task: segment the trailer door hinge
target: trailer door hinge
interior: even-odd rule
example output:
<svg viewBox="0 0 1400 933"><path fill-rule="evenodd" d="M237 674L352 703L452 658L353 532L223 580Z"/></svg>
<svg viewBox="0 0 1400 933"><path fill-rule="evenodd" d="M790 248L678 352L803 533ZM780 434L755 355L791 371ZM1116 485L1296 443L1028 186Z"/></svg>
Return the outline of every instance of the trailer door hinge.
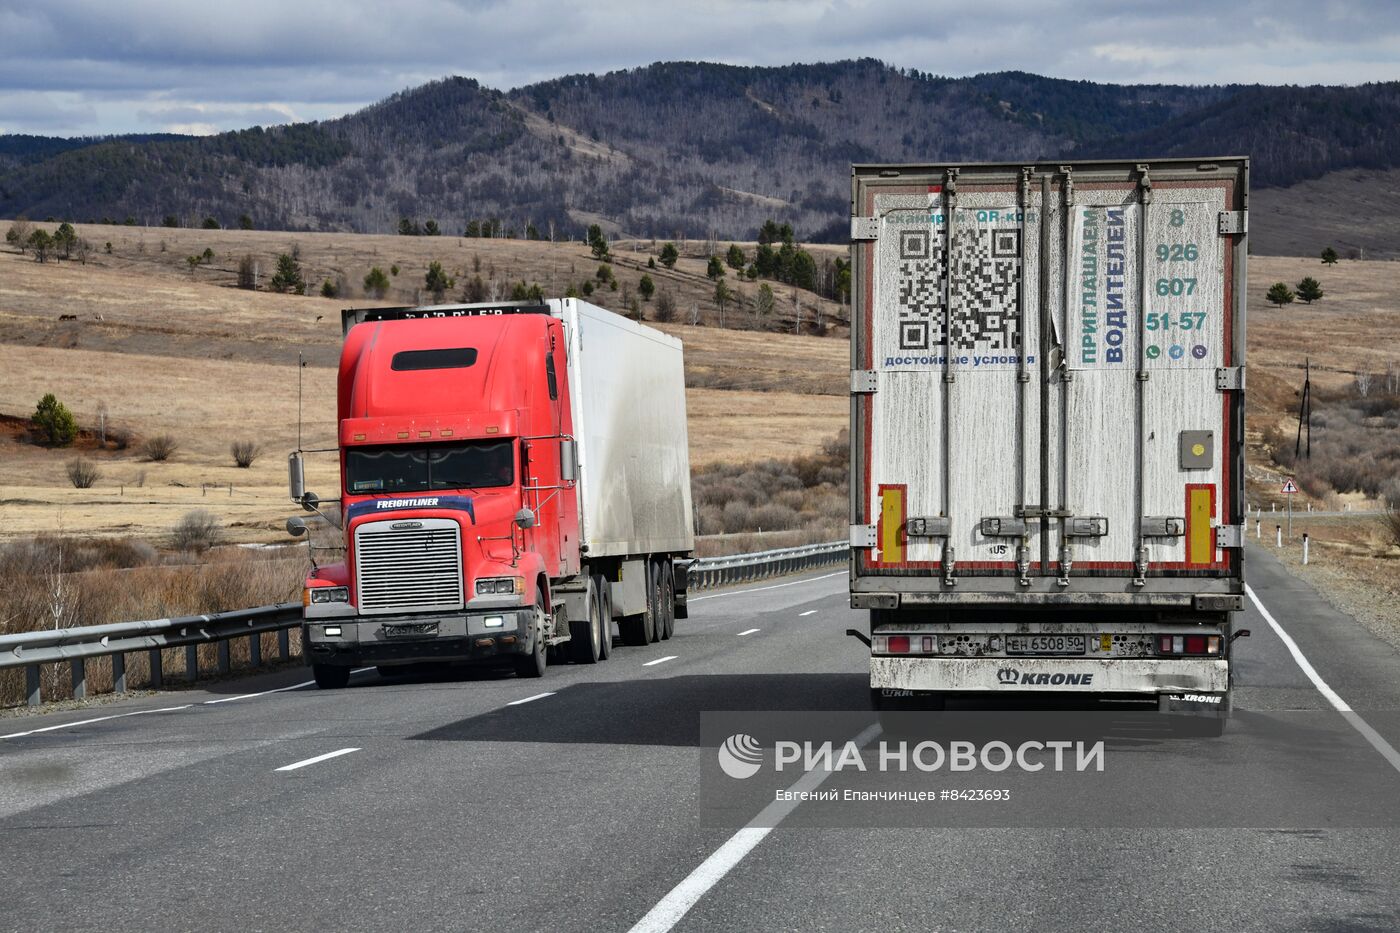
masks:
<svg viewBox="0 0 1400 933"><path fill-rule="evenodd" d="M876 392L878 387L876 370L851 370L850 394L872 394Z"/></svg>
<svg viewBox="0 0 1400 933"><path fill-rule="evenodd" d="M878 217L872 216L868 217L858 216L851 218L851 227L850 240L855 241L870 241L878 239L880 221Z"/></svg>
<svg viewBox="0 0 1400 933"><path fill-rule="evenodd" d="M877 529L875 524L864 524L862 525L851 525L849 529L849 540L851 548L874 548L877 543Z"/></svg>
<svg viewBox="0 0 1400 933"><path fill-rule="evenodd" d="M1235 235L1247 233L1248 224L1246 211L1221 211L1218 216L1218 235Z"/></svg>
<svg viewBox="0 0 1400 933"><path fill-rule="evenodd" d="M1245 387L1245 372L1243 366L1221 367L1216 369L1216 387L1218 391L1242 391Z"/></svg>
<svg viewBox="0 0 1400 933"><path fill-rule="evenodd" d="M1245 525L1220 525L1215 528L1215 547L1220 548L1240 548L1244 547Z"/></svg>

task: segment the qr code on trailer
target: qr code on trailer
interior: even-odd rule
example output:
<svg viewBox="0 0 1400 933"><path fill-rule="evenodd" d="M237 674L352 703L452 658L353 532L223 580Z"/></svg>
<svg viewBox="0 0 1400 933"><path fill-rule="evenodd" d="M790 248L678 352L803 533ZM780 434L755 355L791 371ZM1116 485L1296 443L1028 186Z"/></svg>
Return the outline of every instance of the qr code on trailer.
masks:
<svg viewBox="0 0 1400 933"><path fill-rule="evenodd" d="M1013 229L974 229L957 233L950 277L956 314L948 334L950 350L1019 350L1021 342L1020 313L1017 299L1021 268L1021 231ZM941 240L930 230L900 231L900 284L898 292L900 349L934 349L942 346L948 319L942 290L944 269L947 258Z"/></svg>

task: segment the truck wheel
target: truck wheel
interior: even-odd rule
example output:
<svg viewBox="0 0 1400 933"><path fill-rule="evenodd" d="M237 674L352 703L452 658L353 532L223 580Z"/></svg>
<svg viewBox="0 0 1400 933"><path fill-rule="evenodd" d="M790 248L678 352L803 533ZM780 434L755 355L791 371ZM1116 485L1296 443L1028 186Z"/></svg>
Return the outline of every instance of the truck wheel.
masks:
<svg viewBox="0 0 1400 933"><path fill-rule="evenodd" d="M663 583L661 593L661 613L664 624L663 639L670 639L674 632L675 616L675 598L673 568L670 560L668 559L661 564L661 573Z"/></svg>
<svg viewBox="0 0 1400 933"><path fill-rule="evenodd" d="M533 650L529 655L514 655L514 666L517 676L523 678L542 678L547 666L546 651L543 628L539 621L545 616L541 597L537 597L535 612L536 618L532 634L534 643Z"/></svg>
<svg viewBox="0 0 1400 933"><path fill-rule="evenodd" d="M319 689L344 689L348 684L351 668L344 666L340 666L320 664L312 664L312 670L314 679Z"/></svg>
<svg viewBox="0 0 1400 933"><path fill-rule="evenodd" d="M598 593L593 585L593 581L589 579L586 594L587 616L584 620L570 620L570 639L568 643L568 650L571 662L583 664L596 664L601 656L602 628L602 615L598 603Z"/></svg>

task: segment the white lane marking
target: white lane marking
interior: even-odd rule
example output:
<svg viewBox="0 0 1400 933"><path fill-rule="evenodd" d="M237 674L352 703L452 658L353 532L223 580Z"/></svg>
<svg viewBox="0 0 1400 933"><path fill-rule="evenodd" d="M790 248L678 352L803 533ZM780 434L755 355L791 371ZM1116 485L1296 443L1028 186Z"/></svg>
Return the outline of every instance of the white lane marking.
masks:
<svg viewBox="0 0 1400 933"><path fill-rule="evenodd" d="M651 666L660 664L677 658L679 656L667 656L644 663L642 666Z"/></svg>
<svg viewBox="0 0 1400 933"><path fill-rule="evenodd" d="M193 704L186 704L180 706L136 711L110 715L34 729L0 736L0 740L16 738L86 725L109 720L158 713L177 711L190 708Z"/></svg>
<svg viewBox="0 0 1400 933"><path fill-rule="evenodd" d="M287 772L295 770L324 761L346 755L361 750L357 747L349 747L327 753L274 769L278 772Z"/></svg>
<svg viewBox="0 0 1400 933"><path fill-rule="evenodd" d="M761 630L758 628L752 628L738 633L739 636L744 636L759 632Z"/></svg>
<svg viewBox="0 0 1400 933"><path fill-rule="evenodd" d="M819 610L810 610L799 613L799 617L805 617L814 614Z"/></svg>
<svg viewBox="0 0 1400 933"><path fill-rule="evenodd" d="M1400 771L1400 753L1344 701L1321 677L1305 656L1295 641L1274 618L1250 587L1246 585L1245 589L1252 602L1289 651L1295 661L1314 686L1343 717L1396 769Z"/></svg>
<svg viewBox="0 0 1400 933"><path fill-rule="evenodd" d="M520 705L555 695L555 692L544 692L532 696L510 702L505 705L509 706Z"/></svg>
<svg viewBox="0 0 1400 933"><path fill-rule="evenodd" d="M674 927L706 892L718 883L784 819L800 804L795 800L770 802L746 827L741 828L675 887L631 928L630 933L664 933ZM815 790L835 772L825 770L811 770L788 789L795 792ZM852 740L862 748L880 734L880 726L876 724L868 727Z"/></svg>
<svg viewBox="0 0 1400 933"><path fill-rule="evenodd" d="M352 676L354 674L362 673L370 671L377 670L376 666L370 666L357 669L353 669L351 672Z"/></svg>
<svg viewBox="0 0 1400 933"><path fill-rule="evenodd" d="M834 577L848 575L846 570L841 572L812 577L780 584L742 590L719 593L696 597L688 599L688 603L704 600L763 591L814 582Z"/></svg>
<svg viewBox="0 0 1400 933"><path fill-rule="evenodd" d="M276 689L204 701L204 705L214 705L233 701L300 689L315 684L314 679L304 682Z"/></svg>

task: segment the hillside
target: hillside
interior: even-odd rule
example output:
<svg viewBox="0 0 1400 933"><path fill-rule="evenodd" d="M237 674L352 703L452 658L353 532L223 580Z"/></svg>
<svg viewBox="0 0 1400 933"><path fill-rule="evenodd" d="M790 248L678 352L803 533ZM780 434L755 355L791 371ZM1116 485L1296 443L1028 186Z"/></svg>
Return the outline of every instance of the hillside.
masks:
<svg viewBox="0 0 1400 933"><path fill-rule="evenodd" d="M120 138L74 142L0 136L0 216L108 218L154 224L169 214L188 226L209 217L233 227L244 214L259 229L389 232L401 217L438 220L448 233L461 232L471 220L495 217L521 237L530 223L545 237L578 237L589 222L628 236L746 239L770 216L791 222L801 239L842 241L850 162L1022 160L1114 156L1251 153L1254 184L1261 189L1291 185L1350 169L1387 170L1400 164L1400 83L1345 88L1118 86L1008 72L953 79L890 68L874 60L755 68L699 63L665 63L602 75L573 75L503 93L458 76L413 88L341 119L193 138ZM1354 240L1372 252L1389 244L1353 217ZM1256 210L1254 229L1267 232L1276 221L1268 210ZM1347 214L1321 205L1322 217L1341 224Z"/></svg>

